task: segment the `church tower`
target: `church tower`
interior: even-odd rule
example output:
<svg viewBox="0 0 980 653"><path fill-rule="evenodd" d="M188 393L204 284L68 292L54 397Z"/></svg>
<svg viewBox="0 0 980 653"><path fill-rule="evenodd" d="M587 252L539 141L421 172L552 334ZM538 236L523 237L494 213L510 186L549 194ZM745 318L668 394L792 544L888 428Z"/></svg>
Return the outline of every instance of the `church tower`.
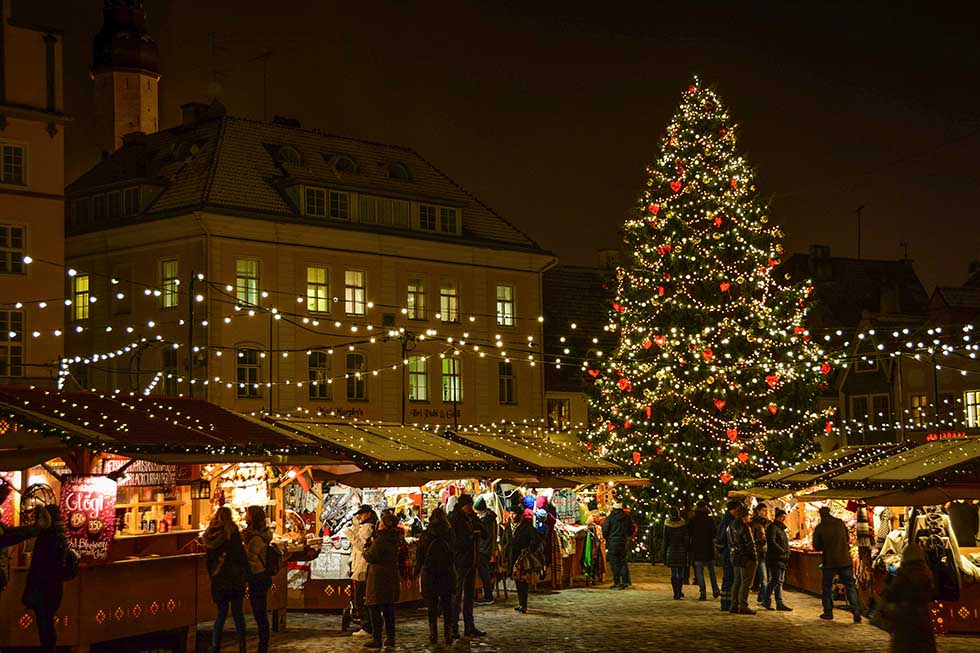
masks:
<svg viewBox="0 0 980 653"><path fill-rule="evenodd" d="M146 30L143 0L104 0L104 24L95 38L91 73L95 84L95 124L98 146L102 152L111 152L120 147L124 135L133 132L151 133L158 130L158 82L160 78L158 46Z"/></svg>

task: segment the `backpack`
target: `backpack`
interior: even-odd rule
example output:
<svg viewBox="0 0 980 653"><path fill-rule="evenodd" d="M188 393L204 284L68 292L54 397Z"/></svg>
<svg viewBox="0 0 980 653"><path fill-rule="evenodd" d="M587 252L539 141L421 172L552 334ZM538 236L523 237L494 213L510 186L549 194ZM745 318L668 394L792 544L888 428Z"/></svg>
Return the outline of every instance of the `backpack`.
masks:
<svg viewBox="0 0 980 653"><path fill-rule="evenodd" d="M281 567L283 557L283 553L277 545L271 542L267 546L266 553L265 568L264 573L270 577L277 575Z"/></svg>
<svg viewBox="0 0 980 653"><path fill-rule="evenodd" d="M64 551L62 562L62 581L70 581L77 577L81 558L80 554L75 550L67 546Z"/></svg>

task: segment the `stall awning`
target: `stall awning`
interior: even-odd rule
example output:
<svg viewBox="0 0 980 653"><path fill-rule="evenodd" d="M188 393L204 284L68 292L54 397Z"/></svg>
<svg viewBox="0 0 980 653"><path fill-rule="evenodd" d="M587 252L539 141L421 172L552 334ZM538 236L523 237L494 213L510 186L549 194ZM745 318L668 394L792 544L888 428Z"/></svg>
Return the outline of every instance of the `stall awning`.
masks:
<svg viewBox="0 0 980 653"><path fill-rule="evenodd" d="M865 500L874 503L874 499L883 493L880 491L867 490L845 489L829 488L810 493L796 495L797 499L802 502L812 501L835 500ZM881 503L879 505L899 505Z"/></svg>
<svg viewBox="0 0 980 653"><path fill-rule="evenodd" d="M584 476L572 475L560 477L571 481L577 485L591 485L603 483L612 483L618 485L645 486L650 485L650 479L633 477L628 475L618 474L597 474L599 475Z"/></svg>
<svg viewBox="0 0 980 653"><path fill-rule="evenodd" d="M728 496L735 497L755 497L761 499L777 499L792 494L792 491L785 488L779 488L759 487L753 486L753 487L738 489L729 491Z"/></svg>
<svg viewBox="0 0 980 653"><path fill-rule="evenodd" d="M893 490L909 490L951 483L980 480L976 470L980 465L980 437L967 438L930 442L892 455L879 461L852 470L835 477L830 485L835 488L851 488Z"/></svg>
<svg viewBox="0 0 980 653"><path fill-rule="evenodd" d="M528 434L493 434L447 431L445 436L450 439L504 458L519 471L529 471L550 476L566 477L573 476L593 476L615 474L622 474L622 470L614 464L594 456L578 443L550 439L545 436Z"/></svg>
<svg viewBox="0 0 980 653"><path fill-rule="evenodd" d="M914 445L910 444L898 444L844 447L833 451L821 453L811 459L756 479L754 482L756 486L761 486L785 489L784 494L788 494L793 490L802 489L825 482L856 467L875 462L895 453L909 449Z"/></svg>

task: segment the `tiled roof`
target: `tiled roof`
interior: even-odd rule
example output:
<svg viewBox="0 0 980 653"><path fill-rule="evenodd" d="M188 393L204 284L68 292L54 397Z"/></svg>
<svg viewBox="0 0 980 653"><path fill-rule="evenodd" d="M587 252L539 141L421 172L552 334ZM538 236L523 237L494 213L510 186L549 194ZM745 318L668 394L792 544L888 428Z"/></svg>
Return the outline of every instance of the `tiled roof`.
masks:
<svg viewBox="0 0 980 653"><path fill-rule="evenodd" d="M946 287L940 286L935 289L935 293L939 296L947 307L958 309L976 310L980 311L980 287Z"/></svg>
<svg viewBox="0 0 980 653"><path fill-rule="evenodd" d="M324 220L306 218L288 201L282 187L304 182L387 197L431 202L461 208L464 240L492 246L542 251L538 244L410 148L329 134L285 124L261 122L223 115L136 138L130 138L122 147L67 187L68 197L83 196L106 186L123 185L137 181L163 186L160 195L134 221L146 221L194 210L210 209L278 220L324 224ZM330 220L331 228L364 229L404 234L406 230ZM295 147L302 160L301 165L282 164L275 155L282 146ZM335 163L340 155L352 158L357 166L357 173L338 172ZM404 180L389 176L389 164L400 163L407 167L412 179ZM455 237L411 231L413 237L460 241ZM117 222L93 227L97 229L121 224Z"/></svg>

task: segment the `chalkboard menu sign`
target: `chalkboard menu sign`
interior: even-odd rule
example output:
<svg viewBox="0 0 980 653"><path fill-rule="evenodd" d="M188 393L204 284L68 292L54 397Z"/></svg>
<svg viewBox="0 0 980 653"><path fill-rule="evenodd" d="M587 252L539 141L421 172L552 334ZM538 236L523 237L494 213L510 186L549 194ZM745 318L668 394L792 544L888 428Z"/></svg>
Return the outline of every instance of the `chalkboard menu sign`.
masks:
<svg viewBox="0 0 980 653"><path fill-rule="evenodd" d="M126 467L124 474L118 481L118 486L124 487L172 486L176 484L178 473L178 465L166 465L140 460L136 460ZM105 459L103 463L103 473L107 474L117 471L131 461L123 459Z"/></svg>
<svg viewBox="0 0 980 653"><path fill-rule="evenodd" d="M80 554L82 562L99 563L107 561L115 531L115 507L117 492L116 482L104 476L92 475L69 475L62 478L62 485L60 506L66 529L66 534L69 546Z"/></svg>

